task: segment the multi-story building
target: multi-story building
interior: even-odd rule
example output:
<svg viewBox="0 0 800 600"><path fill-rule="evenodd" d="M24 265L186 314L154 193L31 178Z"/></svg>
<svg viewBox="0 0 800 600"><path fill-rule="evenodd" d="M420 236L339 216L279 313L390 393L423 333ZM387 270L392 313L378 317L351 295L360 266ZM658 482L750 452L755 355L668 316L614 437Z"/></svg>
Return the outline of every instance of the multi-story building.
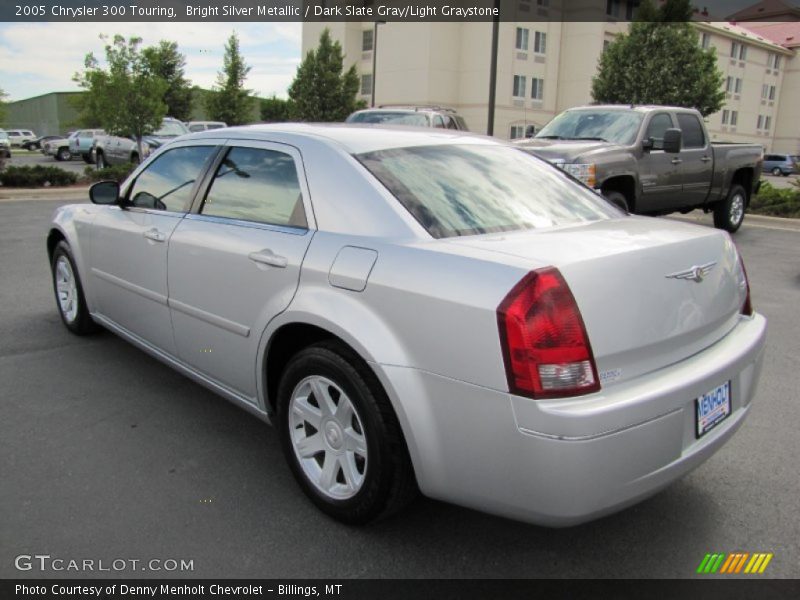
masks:
<svg viewBox="0 0 800 600"><path fill-rule="evenodd" d="M472 131L487 132L492 30L492 23L398 23L318 22L303 24L303 54L315 47L323 28L330 28L332 37L341 43L346 56L346 65L355 64L361 76L361 97L369 104L374 89L375 104L429 104L452 107L463 115ZM606 21L574 21L503 22L499 24L494 136L508 138L521 137L529 124L539 128L564 109L592 102L590 85L602 53L618 34L627 31L632 2L609 1ZM716 141L760 142L767 150L800 154L800 62L796 43L777 40L782 31L753 30L733 23L696 20L699 44L716 50L718 66L723 73L726 98L723 109L707 118L708 129ZM800 30L793 41L800 41Z"/></svg>

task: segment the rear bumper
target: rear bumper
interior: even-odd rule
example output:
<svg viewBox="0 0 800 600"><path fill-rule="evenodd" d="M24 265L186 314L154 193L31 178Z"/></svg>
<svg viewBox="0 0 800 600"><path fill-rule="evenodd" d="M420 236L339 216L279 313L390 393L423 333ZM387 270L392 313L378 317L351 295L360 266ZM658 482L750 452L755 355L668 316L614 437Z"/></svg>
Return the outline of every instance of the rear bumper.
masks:
<svg viewBox="0 0 800 600"><path fill-rule="evenodd" d="M741 321L733 331L710 348L678 364L641 377L604 388L601 392L573 400L535 401L408 368L376 366L394 402L407 439L421 490L428 496L504 516L549 526L569 526L611 513L643 499L700 465L727 441L747 417L761 368L766 330L766 320L758 315ZM696 440L694 399L730 379L732 414L701 438Z"/></svg>

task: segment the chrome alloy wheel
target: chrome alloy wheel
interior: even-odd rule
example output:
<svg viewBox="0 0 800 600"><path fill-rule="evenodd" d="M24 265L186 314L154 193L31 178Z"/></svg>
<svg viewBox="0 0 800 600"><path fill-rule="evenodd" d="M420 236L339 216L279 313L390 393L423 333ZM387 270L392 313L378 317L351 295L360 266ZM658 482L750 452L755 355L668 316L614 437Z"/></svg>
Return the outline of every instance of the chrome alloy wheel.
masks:
<svg viewBox="0 0 800 600"><path fill-rule="evenodd" d="M55 278L58 302L60 310L65 320L69 323L73 323L77 317L79 306L78 292L76 280L70 261L63 255L57 259L55 267Z"/></svg>
<svg viewBox="0 0 800 600"><path fill-rule="evenodd" d="M731 200L729 213L730 223L733 225L738 225L742 220L744 216L744 212L745 200L743 194L737 193Z"/></svg>
<svg viewBox="0 0 800 600"><path fill-rule="evenodd" d="M346 500L355 496L363 485L367 467L367 446L361 419L355 407L344 391L331 380L320 376L310 376L300 381L293 391L289 405L289 423L291 443L299 463L309 481L324 495L335 500Z"/></svg>

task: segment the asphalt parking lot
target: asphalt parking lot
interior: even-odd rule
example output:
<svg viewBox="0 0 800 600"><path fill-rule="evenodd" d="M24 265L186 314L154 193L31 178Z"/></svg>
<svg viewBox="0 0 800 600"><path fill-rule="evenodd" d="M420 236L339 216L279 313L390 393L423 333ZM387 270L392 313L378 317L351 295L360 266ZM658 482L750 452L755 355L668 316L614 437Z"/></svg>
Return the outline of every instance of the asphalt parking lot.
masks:
<svg viewBox="0 0 800 600"><path fill-rule="evenodd" d="M68 161L57 161L53 156L45 156L39 151L26 151L14 150L11 159L8 164L15 166L30 166L39 165L56 167L73 172L79 175L83 175L87 165L82 158L78 157Z"/></svg>
<svg viewBox="0 0 800 600"><path fill-rule="evenodd" d="M383 577L388 578L691 577L707 552L773 552L767 576L800 578L800 391L800 231L746 223L735 239L746 260L755 308L769 318L768 354L753 412L739 433L707 463L657 496L620 513L586 525L559 530L531 526L424 499L390 520L365 528L349 528L324 517L302 495L283 460L275 431L107 332L86 339L70 335L58 319L51 288L44 241L48 220L58 201L0 202L1 301L0 345L0 577L82 576L73 572L16 571L13 558L21 554L46 554L67 559L192 559L195 569L172 577ZM102 576L159 576L152 572L123 571Z"/></svg>

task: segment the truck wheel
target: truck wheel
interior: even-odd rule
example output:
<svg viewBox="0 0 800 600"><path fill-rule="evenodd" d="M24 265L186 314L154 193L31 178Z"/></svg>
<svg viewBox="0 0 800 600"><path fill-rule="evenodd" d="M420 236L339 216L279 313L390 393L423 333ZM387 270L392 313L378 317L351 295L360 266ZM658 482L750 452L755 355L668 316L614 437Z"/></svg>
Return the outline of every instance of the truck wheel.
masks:
<svg viewBox="0 0 800 600"><path fill-rule="evenodd" d="M56 159L60 161L67 161L71 160L72 156L70 151L66 148L59 148L56 154Z"/></svg>
<svg viewBox="0 0 800 600"><path fill-rule="evenodd" d="M108 165L104 156L103 152L98 151L96 154L96 158L95 165L97 170L102 169L107 167Z"/></svg>
<svg viewBox="0 0 800 600"><path fill-rule="evenodd" d="M131 163L135 165L139 165L140 163L140 159L138 153L132 153L131 158Z"/></svg>
<svg viewBox="0 0 800 600"><path fill-rule="evenodd" d="M739 184L733 184L726 199L717 203L714 209L714 224L716 228L723 229L731 233L737 231L743 222L747 201L747 193L744 187Z"/></svg>
<svg viewBox="0 0 800 600"><path fill-rule="evenodd" d="M611 190L609 191L603 192L603 196L612 204L624 211L624 212L629 213L629 209L627 201L625 195L618 191Z"/></svg>

